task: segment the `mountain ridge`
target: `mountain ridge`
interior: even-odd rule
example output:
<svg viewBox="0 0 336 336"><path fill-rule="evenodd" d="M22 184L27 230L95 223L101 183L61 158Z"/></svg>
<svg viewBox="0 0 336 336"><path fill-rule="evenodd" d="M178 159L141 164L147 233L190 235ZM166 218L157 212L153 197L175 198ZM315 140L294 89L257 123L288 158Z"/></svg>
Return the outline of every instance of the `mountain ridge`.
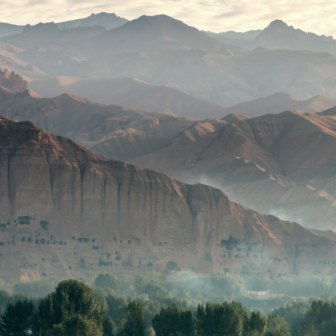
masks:
<svg viewBox="0 0 336 336"><path fill-rule="evenodd" d="M100 79L84 79L69 77L60 77L56 78L37 80L29 83L31 88L40 95L49 98L57 96L63 93L68 93L87 98L91 100L107 105L119 105L135 109L142 109L151 112L160 112L178 116L189 117L193 119L212 119L221 118L225 113L225 108L217 103L184 93L170 86L164 85L158 86L154 86L134 78Z"/></svg>

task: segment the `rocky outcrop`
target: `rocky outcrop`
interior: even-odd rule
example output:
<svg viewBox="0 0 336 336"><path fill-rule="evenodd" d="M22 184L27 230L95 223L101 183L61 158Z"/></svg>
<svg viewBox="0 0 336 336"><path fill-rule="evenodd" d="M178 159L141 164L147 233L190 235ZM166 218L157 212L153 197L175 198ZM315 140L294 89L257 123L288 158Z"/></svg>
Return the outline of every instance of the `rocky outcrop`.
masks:
<svg viewBox="0 0 336 336"><path fill-rule="evenodd" d="M68 139L46 133L30 122L15 122L1 118L0 123L0 270L6 281L21 278L50 276L83 278L107 271L118 273L140 273L154 267L162 271L187 268L202 272L225 271L244 274L268 273L272 275L295 273L333 273L336 269L336 242L329 238L319 236L297 224L280 220L272 216L265 216L233 203L219 190L201 184L189 185L172 179L165 174L102 158Z"/></svg>
<svg viewBox="0 0 336 336"><path fill-rule="evenodd" d="M6 68L3 72L1 68L0 69L0 86L1 86L15 92L19 91L20 92L30 89L28 87L28 82L24 80L23 79L20 75L16 74L12 71L10 74Z"/></svg>
<svg viewBox="0 0 336 336"><path fill-rule="evenodd" d="M69 21L62 22L57 24L60 29L65 29L81 27L89 27L97 25L103 26L108 30L116 28L121 26L128 22L128 20L124 18L119 17L114 13L110 13L102 12L97 14L93 13L88 17Z"/></svg>
<svg viewBox="0 0 336 336"><path fill-rule="evenodd" d="M336 41L330 36L320 36L310 32L305 32L299 29L295 29L293 26L289 26L284 22L280 20L274 20L263 30L259 33L249 47L251 50L257 47L261 47L273 50L277 49L296 50L308 50L316 52L328 52L336 56Z"/></svg>

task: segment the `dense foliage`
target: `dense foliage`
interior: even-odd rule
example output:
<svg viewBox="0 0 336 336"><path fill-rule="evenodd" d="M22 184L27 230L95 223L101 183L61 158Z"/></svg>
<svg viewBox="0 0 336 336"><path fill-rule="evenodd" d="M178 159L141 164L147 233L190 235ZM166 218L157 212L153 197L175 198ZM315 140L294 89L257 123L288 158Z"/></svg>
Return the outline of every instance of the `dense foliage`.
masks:
<svg viewBox="0 0 336 336"><path fill-rule="evenodd" d="M4 287L14 293L0 289L0 335L26 335L28 330L33 335L56 335L147 336L153 335L162 336L194 336L213 335L256 336L260 335L271 336L318 336L331 335L336 325L335 285L335 279L327 276L308 276L295 281L287 277L272 279L268 276L249 278L220 273L209 275L198 275L188 272L174 272L168 277L156 272L149 272L146 276L134 278L128 277L119 278L111 274L100 274L88 284L75 280L67 280L57 283L55 279L16 284L10 287L2 282ZM277 293L267 297L248 295L247 290L268 290ZM290 287L303 294L301 298L284 294L292 294Z"/></svg>

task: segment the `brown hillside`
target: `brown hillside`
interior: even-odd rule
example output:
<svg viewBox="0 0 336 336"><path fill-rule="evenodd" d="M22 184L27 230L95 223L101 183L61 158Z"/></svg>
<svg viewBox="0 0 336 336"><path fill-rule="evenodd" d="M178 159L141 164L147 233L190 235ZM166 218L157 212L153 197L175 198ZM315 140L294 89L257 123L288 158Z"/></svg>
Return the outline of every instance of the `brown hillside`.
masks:
<svg viewBox="0 0 336 336"><path fill-rule="evenodd" d="M318 114L303 114L291 111L275 115L265 115L261 117L242 120L235 120L216 131L182 145L173 145L173 140L164 148L147 155L134 158L131 162L140 166L159 170L184 181L202 182L219 187L226 192L231 199L263 213L272 213L284 219L294 220L312 228L334 228L335 206L335 172L336 120L335 108Z"/></svg>

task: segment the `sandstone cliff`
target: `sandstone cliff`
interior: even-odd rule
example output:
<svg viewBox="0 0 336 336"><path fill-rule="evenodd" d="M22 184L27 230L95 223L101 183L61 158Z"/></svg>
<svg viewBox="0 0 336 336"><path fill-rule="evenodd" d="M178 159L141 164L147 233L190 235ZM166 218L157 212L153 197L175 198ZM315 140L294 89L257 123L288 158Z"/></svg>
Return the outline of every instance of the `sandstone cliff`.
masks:
<svg viewBox="0 0 336 336"><path fill-rule="evenodd" d="M42 276L77 277L82 278L106 271L121 272L142 272L154 267L167 272L174 269L190 268L202 272L210 272L222 270L244 274L269 273L274 275L293 273L332 273L336 268L336 242L330 238L318 236L295 223L281 221L275 217L262 215L233 203L219 190L203 185L188 185L170 178L164 174L115 161L109 161L65 138L46 133L30 122L15 122L1 118L0 123L0 271L5 280L16 280L31 273L37 278Z"/></svg>

